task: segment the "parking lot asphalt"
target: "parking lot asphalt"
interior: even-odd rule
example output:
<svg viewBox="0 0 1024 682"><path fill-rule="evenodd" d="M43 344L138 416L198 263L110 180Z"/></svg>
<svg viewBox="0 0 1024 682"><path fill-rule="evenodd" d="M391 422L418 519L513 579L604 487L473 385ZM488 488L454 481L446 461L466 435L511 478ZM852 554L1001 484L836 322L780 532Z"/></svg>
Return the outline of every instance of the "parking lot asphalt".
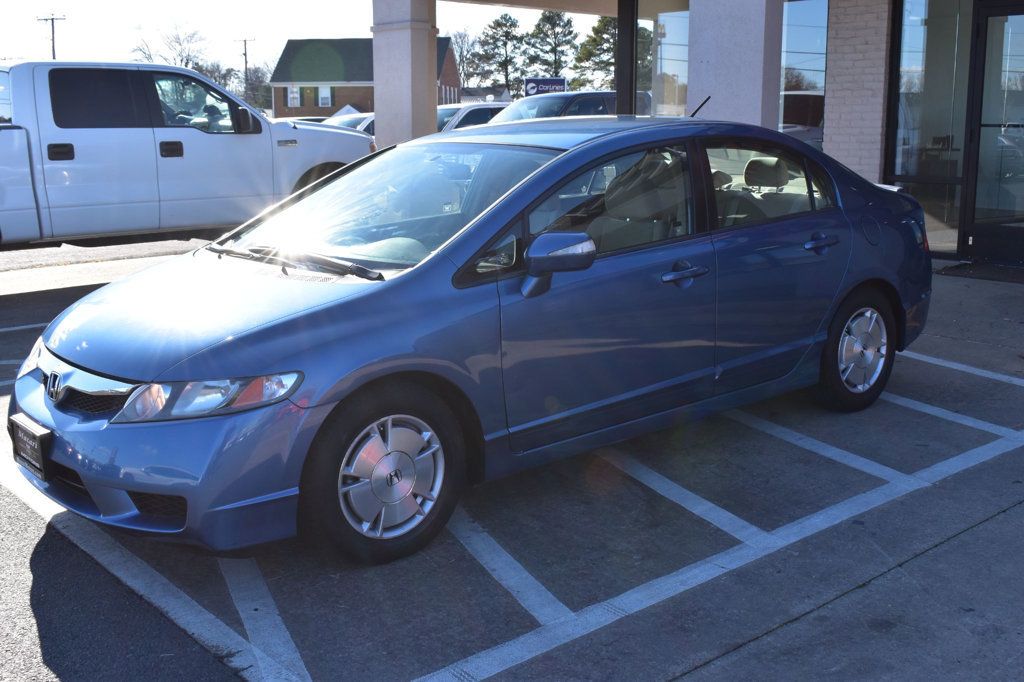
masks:
<svg viewBox="0 0 1024 682"><path fill-rule="evenodd" d="M472 488L446 532L421 554L384 566L366 568L291 540L222 555L108 531L58 509L30 487L13 463L6 433L0 435L0 500L3 575L0 677L90 679L171 673L201 679L239 674L248 679L541 679L794 678L827 675L845 679L961 677L1019 680L1024 661L1024 582L1019 579L1024 540L1024 290L1020 285L936 276L931 317L925 335L897 360L888 392L874 407L852 416L825 412L805 393L795 393ZM45 321L96 284L63 287L58 276L47 289L0 297L0 411L6 412L10 379Z"/></svg>

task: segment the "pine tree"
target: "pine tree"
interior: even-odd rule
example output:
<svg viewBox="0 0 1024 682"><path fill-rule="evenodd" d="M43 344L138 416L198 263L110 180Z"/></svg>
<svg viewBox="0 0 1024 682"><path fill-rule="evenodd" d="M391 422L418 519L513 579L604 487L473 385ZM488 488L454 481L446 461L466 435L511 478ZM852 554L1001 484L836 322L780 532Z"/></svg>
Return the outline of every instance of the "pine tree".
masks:
<svg viewBox="0 0 1024 682"><path fill-rule="evenodd" d="M507 88L513 97L520 96L524 79L519 75L523 67L523 48L524 36L519 31L519 22L509 14L504 13L486 27L478 40L478 50L472 53L472 58L479 66L478 76L482 82L491 78L491 85Z"/></svg>
<svg viewBox="0 0 1024 682"><path fill-rule="evenodd" d="M576 42L578 34L574 29L572 19L563 12L545 10L527 39L526 61L529 66L535 67L541 77L561 77L562 73L572 62L578 49Z"/></svg>
<svg viewBox="0 0 1024 682"><path fill-rule="evenodd" d="M602 16L598 20L587 37L581 43L575 59L575 68L579 75L573 79L574 86L583 84L598 89L615 89L615 55L617 39L617 18Z"/></svg>

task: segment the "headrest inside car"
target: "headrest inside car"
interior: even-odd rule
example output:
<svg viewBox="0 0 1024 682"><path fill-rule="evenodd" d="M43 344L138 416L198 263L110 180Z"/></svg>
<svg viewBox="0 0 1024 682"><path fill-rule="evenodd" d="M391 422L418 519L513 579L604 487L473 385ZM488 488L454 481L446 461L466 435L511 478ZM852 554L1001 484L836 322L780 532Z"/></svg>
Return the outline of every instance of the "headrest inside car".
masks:
<svg viewBox="0 0 1024 682"><path fill-rule="evenodd" d="M774 157L754 157L747 162L744 172L744 182L749 187L766 187L777 188L785 186L789 180L788 168L784 160Z"/></svg>
<svg viewBox="0 0 1024 682"><path fill-rule="evenodd" d="M649 154L639 163L614 178L609 184L605 194L605 208L608 216L621 219L650 219L673 204L681 201L681 196L677 195L676 181L679 177L681 160L677 158L667 159L660 153Z"/></svg>
<svg viewBox="0 0 1024 682"><path fill-rule="evenodd" d="M712 174L713 188L718 190L733 182L733 177L729 174L719 170L713 170Z"/></svg>

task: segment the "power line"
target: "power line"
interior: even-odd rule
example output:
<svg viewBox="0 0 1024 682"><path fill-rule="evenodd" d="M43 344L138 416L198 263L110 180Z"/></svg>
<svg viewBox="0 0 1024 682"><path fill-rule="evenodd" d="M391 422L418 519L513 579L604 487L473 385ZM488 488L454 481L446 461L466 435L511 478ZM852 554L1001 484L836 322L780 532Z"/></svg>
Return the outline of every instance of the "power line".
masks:
<svg viewBox="0 0 1024 682"><path fill-rule="evenodd" d="M55 22L61 20L65 20L64 16L58 17L52 14L48 17L37 18L38 21L48 21L51 25L51 55L53 60L56 60L55 49Z"/></svg>

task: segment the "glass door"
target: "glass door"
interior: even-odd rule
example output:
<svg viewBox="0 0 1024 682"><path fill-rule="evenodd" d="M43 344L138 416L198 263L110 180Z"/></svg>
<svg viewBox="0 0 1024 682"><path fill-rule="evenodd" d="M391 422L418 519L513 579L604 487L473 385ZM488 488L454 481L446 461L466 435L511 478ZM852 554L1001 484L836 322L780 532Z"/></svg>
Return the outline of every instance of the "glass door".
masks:
<svg viewBox="0 0 1024 682"><path fill-rule="evenodd" d="M1014 3L1017 14L1005 3L979 4L974 55L970 120L968 126L970 141L969 199L964 205L968 254L975 258L1008 262L1024 262L1024 4Z"/></svg>

